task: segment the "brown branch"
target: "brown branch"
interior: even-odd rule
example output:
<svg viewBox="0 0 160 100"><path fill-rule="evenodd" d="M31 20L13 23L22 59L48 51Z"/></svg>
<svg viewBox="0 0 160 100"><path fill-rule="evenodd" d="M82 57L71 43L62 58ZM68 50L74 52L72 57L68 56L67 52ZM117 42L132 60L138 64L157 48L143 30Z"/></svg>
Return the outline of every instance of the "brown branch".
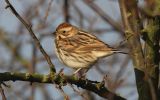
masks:
<svg viewBox="0 0 160 100"><path fill-rule="evenodd" d="M127 3L126 5L127 1L125 0L119 0L119 2L121 13L122 18L125 30L125 34L128 41L128 42L132 55L131 54L133 62L135 68L144 72L145 72L145 67L144 63L145 64L142 48L141 46L139 34L140 34L140 29L138 16L135 9L136 9L136 8L135 4L130 4L130 7L126 7ZM133 0L132 3L137 2Z"/></svg>
<svg viewBox="0 0 160 100"><path fill-rule="evenodd" d="M63 10L64 12L64 16L65 22L69 22L69 16L70 18L69 13L69 1L68 0L64 0L64 6Z"/></svg>
<svg viewBox="0 0 160 100"><path fill-rule="evenodd" d="M35 54L37 54L37 50L34 44L32 46L32 55L31 66L29 67L29 71L31 74L35 73L35 68L37 63L36 62L37 55ZM34 84L31 83L31 93L30 100L34 100L35 91L35 87Z"/></svg>
<svg viewBox="0 0 160 100"><path fill-rule="evenodd" d="M0 73L0 79L2 82L9 81L25 81L30 82L34 83L32 82L43 83L48 83L52 84L54 83L60 85L60 84L63 85L67 82L67 83L77 85L75 86L80 87L82 88L93 92L104 98L110 98L108 97L113 96L113 99L111 100L125 100L124 98L113 93L108 90L101 82L97 82L85 79L79 79L73 76L68 76L62 75L64 76L58 75L54 75L53 81L50 75L45 75L39 74L33 73L35 74L25 73L18 73L6 72L4 73Z"/></svg>
<svg viewBox="0 0 160 100"><path fill-rule="evenodd" d="M46 22L47 19L50 11L51 10L51 6L53 2L53 0L50 0L47 10L45 14L44 21Z"/></svg>
<svg viewBox="0 0 160 100"><path fill-rule="evenodd" d="M4 90L1 85L0 83L0 91L2 98L2 100L7 100L5 95Z"/></svg>
<svg viewBox="0 0 160 100"><path fill-rule="evenodd" d="M10 8L10 9L15 16L20 20L29 32L34 41L36 45L39 49L45 58L50 67L50 71L53 75L55 71L56 72L55 66L53 64L49 56L45 51L41 45L38 39L35 35L32 29L32 26L25 21L17 12L14 7L13 7L9 1L10 0L5 0L5 1L7 4L6 9L9 8Z"/></svg>
<svg viewBox="0 0 160 100"><path fill-rule="evenodd" d="M76 18L78 17L79 20L78 21L80 27L83 27L83 23L84 25L83 20L85 20L85 17L81 10L79 9L75 3L76 2L72 2L72 4L71 4L76 12L77 12L78 16ZM72 19L74 19L73 16L72 17L71 15Z"/></svg>
<svg viewBox="0 0 160 100"><path fill-rule="evenodd" d="M149 61L146 61L143 50L141 45L140 38L142 28L141 23L139 16L139 12L137 6L137 0L132 0L129 2L126 0L119 0L119 2L121 13L122 18L125 30L125 34L128 41L129 46L132 54L131 56L133 61L134 69L135 67L136 81L139 96L139 100L153 100L153 97L156 98L156 93L152 93L154 90L154 88L152 88L154 81L153 81L150 73L151 71L151 69L148 69L149 67L147 67L148 65L153 58L151 59L150 59L153 54L152 54L148 56L147 54L147 57ZM153 68L153 66L156 64L151 64L153 65L149 66ZM149 26L148 30L150 28ZM153 26L152 24L151 26Z"/></svg>

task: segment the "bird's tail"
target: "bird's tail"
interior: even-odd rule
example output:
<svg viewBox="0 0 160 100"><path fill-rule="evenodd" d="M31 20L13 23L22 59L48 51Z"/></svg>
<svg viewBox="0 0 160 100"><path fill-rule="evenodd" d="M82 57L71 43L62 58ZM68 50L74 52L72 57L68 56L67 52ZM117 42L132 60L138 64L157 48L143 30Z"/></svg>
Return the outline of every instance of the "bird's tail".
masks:
<svg viewBox="0 0 160 100"><path fill-rule="evenodd" d="M124 52L116 49L112 51L114 51L114 53L128 54L130 53Z"/></svg>

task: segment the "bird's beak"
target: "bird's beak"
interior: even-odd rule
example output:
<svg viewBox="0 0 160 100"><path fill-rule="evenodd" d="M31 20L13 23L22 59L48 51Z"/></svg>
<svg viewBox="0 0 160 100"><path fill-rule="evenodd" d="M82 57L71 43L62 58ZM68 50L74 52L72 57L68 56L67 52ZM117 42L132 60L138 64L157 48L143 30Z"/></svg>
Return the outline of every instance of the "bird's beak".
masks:
<svg viewBox="0 0 160 100"><path fill-rule="evenodd" d="M55 36L57 32L56 30L55 32L53 32L54 37Z"/></svg>

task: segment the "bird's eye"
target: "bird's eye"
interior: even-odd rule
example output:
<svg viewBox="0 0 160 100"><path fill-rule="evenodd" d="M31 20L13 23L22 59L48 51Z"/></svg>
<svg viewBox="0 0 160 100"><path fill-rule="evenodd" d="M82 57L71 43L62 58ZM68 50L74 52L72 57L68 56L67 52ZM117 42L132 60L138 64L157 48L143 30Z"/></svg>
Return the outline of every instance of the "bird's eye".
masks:
<svg viewBox="0 0 160 100"><path fill-rule="evenodd" d="M66 31L62 31L62 33L66 33Z"/></svg>
<svg viewBox="0 0 160 100"><path fill-rule="evenodd" d="M62 32L61 30L61 34L64 36L68 36L67 31L63 30Z"/></svg>

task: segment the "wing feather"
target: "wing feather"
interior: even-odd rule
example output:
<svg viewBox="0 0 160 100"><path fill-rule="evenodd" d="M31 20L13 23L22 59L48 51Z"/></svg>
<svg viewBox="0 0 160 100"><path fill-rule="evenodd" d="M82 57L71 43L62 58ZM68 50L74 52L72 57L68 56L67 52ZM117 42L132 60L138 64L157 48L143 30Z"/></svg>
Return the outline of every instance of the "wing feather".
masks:
<svg viewBox="0 0 160 100"><path fill-rule="evenodd" d="M77 33L77 38L80 38L76 41L80 41L78 42L82 44L75 49L80 52L87 51L87 52L92 51L108 51L112 49L114 48L112 48L108 45L101 41L95 36L85 32L81 31L81 33L80 31L78 35Z"/></svg>
<svg viewBox="0 0 160 100"><path fill-rule="evenodd" d="M62 47L65 51L73 53L71 52L83 52L85 53L95 51L103 52L107 51L114 50L114 49L110 47L110 46L106 44L102 41L101 41L95 36L86 32L82 31L79 32L79 33L74 36L70 38L68 38L64 40L60 43L58 44L61 44L61 49Z"/></svg>
<svg viewBox="0 0 160 100"><path fill-rule="evenodd" d="M116 52L120 52L119 51L113 48L106 44L102 41L100 41L97 37L86 32L80 31L79 33L69 38L63 39L60 44L62 45L60 46L61 48L62 49L69 53L74 53L87 54L85 55L91 54L95 57L103 57L108 56Z"/></svg>

